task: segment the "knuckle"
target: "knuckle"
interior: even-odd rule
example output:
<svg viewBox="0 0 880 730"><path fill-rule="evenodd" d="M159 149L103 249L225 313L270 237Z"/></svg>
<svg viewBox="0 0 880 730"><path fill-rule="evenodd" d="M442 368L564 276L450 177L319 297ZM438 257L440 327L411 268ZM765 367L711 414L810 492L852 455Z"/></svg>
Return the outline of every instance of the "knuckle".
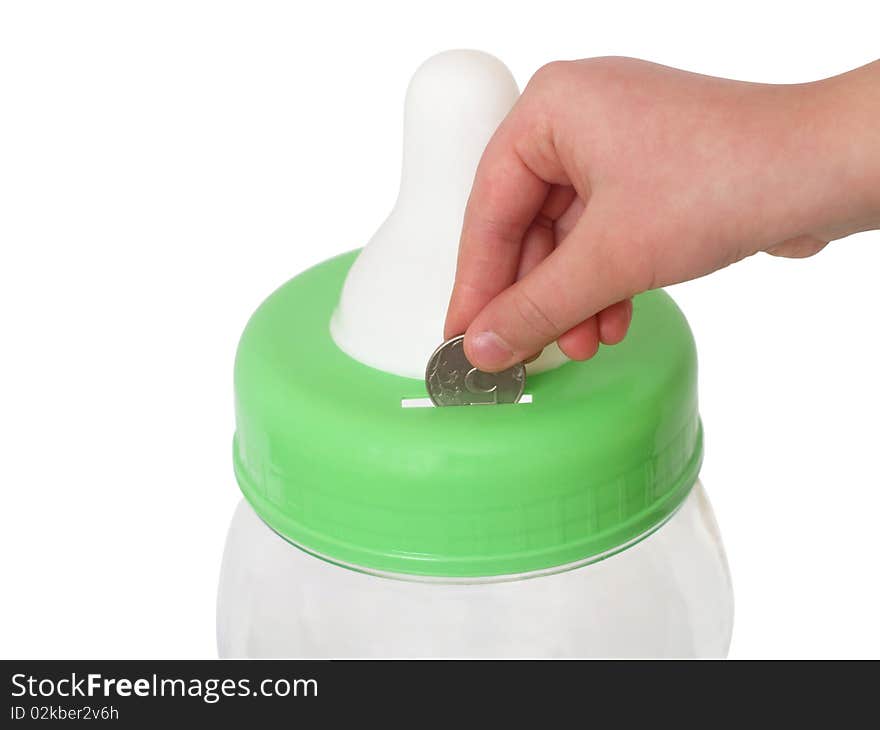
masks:
<svg viewBox="0 0 880 730"><path fill-rule="evenodd" d="M499 216L486 216L472 223L473 227L471 233L475 235L477 240L488 241L499 241L511 245L518 244L522 237L523 231L517 221Z"/></svg>
<svg viewBox="0 0 880 730"><path fill-rule="evenodd" d="M561 331L540 301L528 292L525 288L521 287L513 298L513 303L519 318L529 330L533 332L546 342L554 340Z"/></svg>
<svg viewBox="0 0 880 730"><path fill-rule="evenodd" d="M545 64L538 69L533 75L528 86L540 86L553 84L567 75L572 65L571 61L557 60Z"/></svg>

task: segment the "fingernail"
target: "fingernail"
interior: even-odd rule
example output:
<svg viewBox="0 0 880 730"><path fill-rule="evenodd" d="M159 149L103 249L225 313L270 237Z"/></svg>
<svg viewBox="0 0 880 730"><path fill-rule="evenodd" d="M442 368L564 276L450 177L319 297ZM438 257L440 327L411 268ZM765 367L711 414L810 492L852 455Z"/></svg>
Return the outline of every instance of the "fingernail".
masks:
<svg viewBox="0 0 880 730"><path fill-rule="evenodd" d="M475 365L484 370L493 370L502 369L507 366L513 358L513 350L502 338L492 331L484 331L472 336L470 344L470 354Z"/></svg>

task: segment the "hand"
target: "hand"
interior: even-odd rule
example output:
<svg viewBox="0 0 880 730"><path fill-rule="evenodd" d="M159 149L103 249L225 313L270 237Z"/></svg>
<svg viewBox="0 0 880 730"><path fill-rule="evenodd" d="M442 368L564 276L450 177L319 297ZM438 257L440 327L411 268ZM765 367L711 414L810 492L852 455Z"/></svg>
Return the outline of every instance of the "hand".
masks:
<svg viewBox="0 0 880 730"><path fill-rule="evenodd" d="M446 338L466 331L465 351L471 361L482 370L497 371L528 358L555 340L570 359L593 357L601 343L611 345L623 340L632 315L631 297L640 292L702 276L760 251L796 258L817 253L831 240L880 224L880 63L827 80L799 85L755 84L703 76L624 57L553 63L538 71L489 143L478 168L464 219L455 285L446 319Z"/></svg>

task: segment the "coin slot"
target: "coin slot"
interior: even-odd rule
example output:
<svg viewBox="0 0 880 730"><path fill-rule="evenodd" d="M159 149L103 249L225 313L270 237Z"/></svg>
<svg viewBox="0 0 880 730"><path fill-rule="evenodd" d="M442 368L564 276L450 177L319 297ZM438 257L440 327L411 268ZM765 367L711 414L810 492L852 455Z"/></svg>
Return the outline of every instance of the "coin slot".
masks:
<svg viewBox="0 0 880 730"><path fill-rule="evenodd" d="M425 397L423 398L407 398L401 399L401 408L431 408L436 407L430 399L430 398ZM529 404L534 400L531 394L523 394L518 402L510 405L514 405ZM472 405L482 405L476 403Z"/></svg>

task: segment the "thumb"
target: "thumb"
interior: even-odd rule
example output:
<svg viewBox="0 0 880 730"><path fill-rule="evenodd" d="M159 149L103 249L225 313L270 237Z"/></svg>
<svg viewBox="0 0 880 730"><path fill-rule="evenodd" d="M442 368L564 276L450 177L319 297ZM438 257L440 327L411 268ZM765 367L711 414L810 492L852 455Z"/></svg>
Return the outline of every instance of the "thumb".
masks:
<svg viewBox="0 0 880 730"><path fill-rule="evenodd" d="M637 267L622 254L626 249L613 242L607 232L614 228L602 222L589 205L573 230L557 248L526 276L497 295L481 310L467 329L464 346L467 357L477 368L491 372L502 370L531 356L572 328L609 306L641 291Z"/></svg>

